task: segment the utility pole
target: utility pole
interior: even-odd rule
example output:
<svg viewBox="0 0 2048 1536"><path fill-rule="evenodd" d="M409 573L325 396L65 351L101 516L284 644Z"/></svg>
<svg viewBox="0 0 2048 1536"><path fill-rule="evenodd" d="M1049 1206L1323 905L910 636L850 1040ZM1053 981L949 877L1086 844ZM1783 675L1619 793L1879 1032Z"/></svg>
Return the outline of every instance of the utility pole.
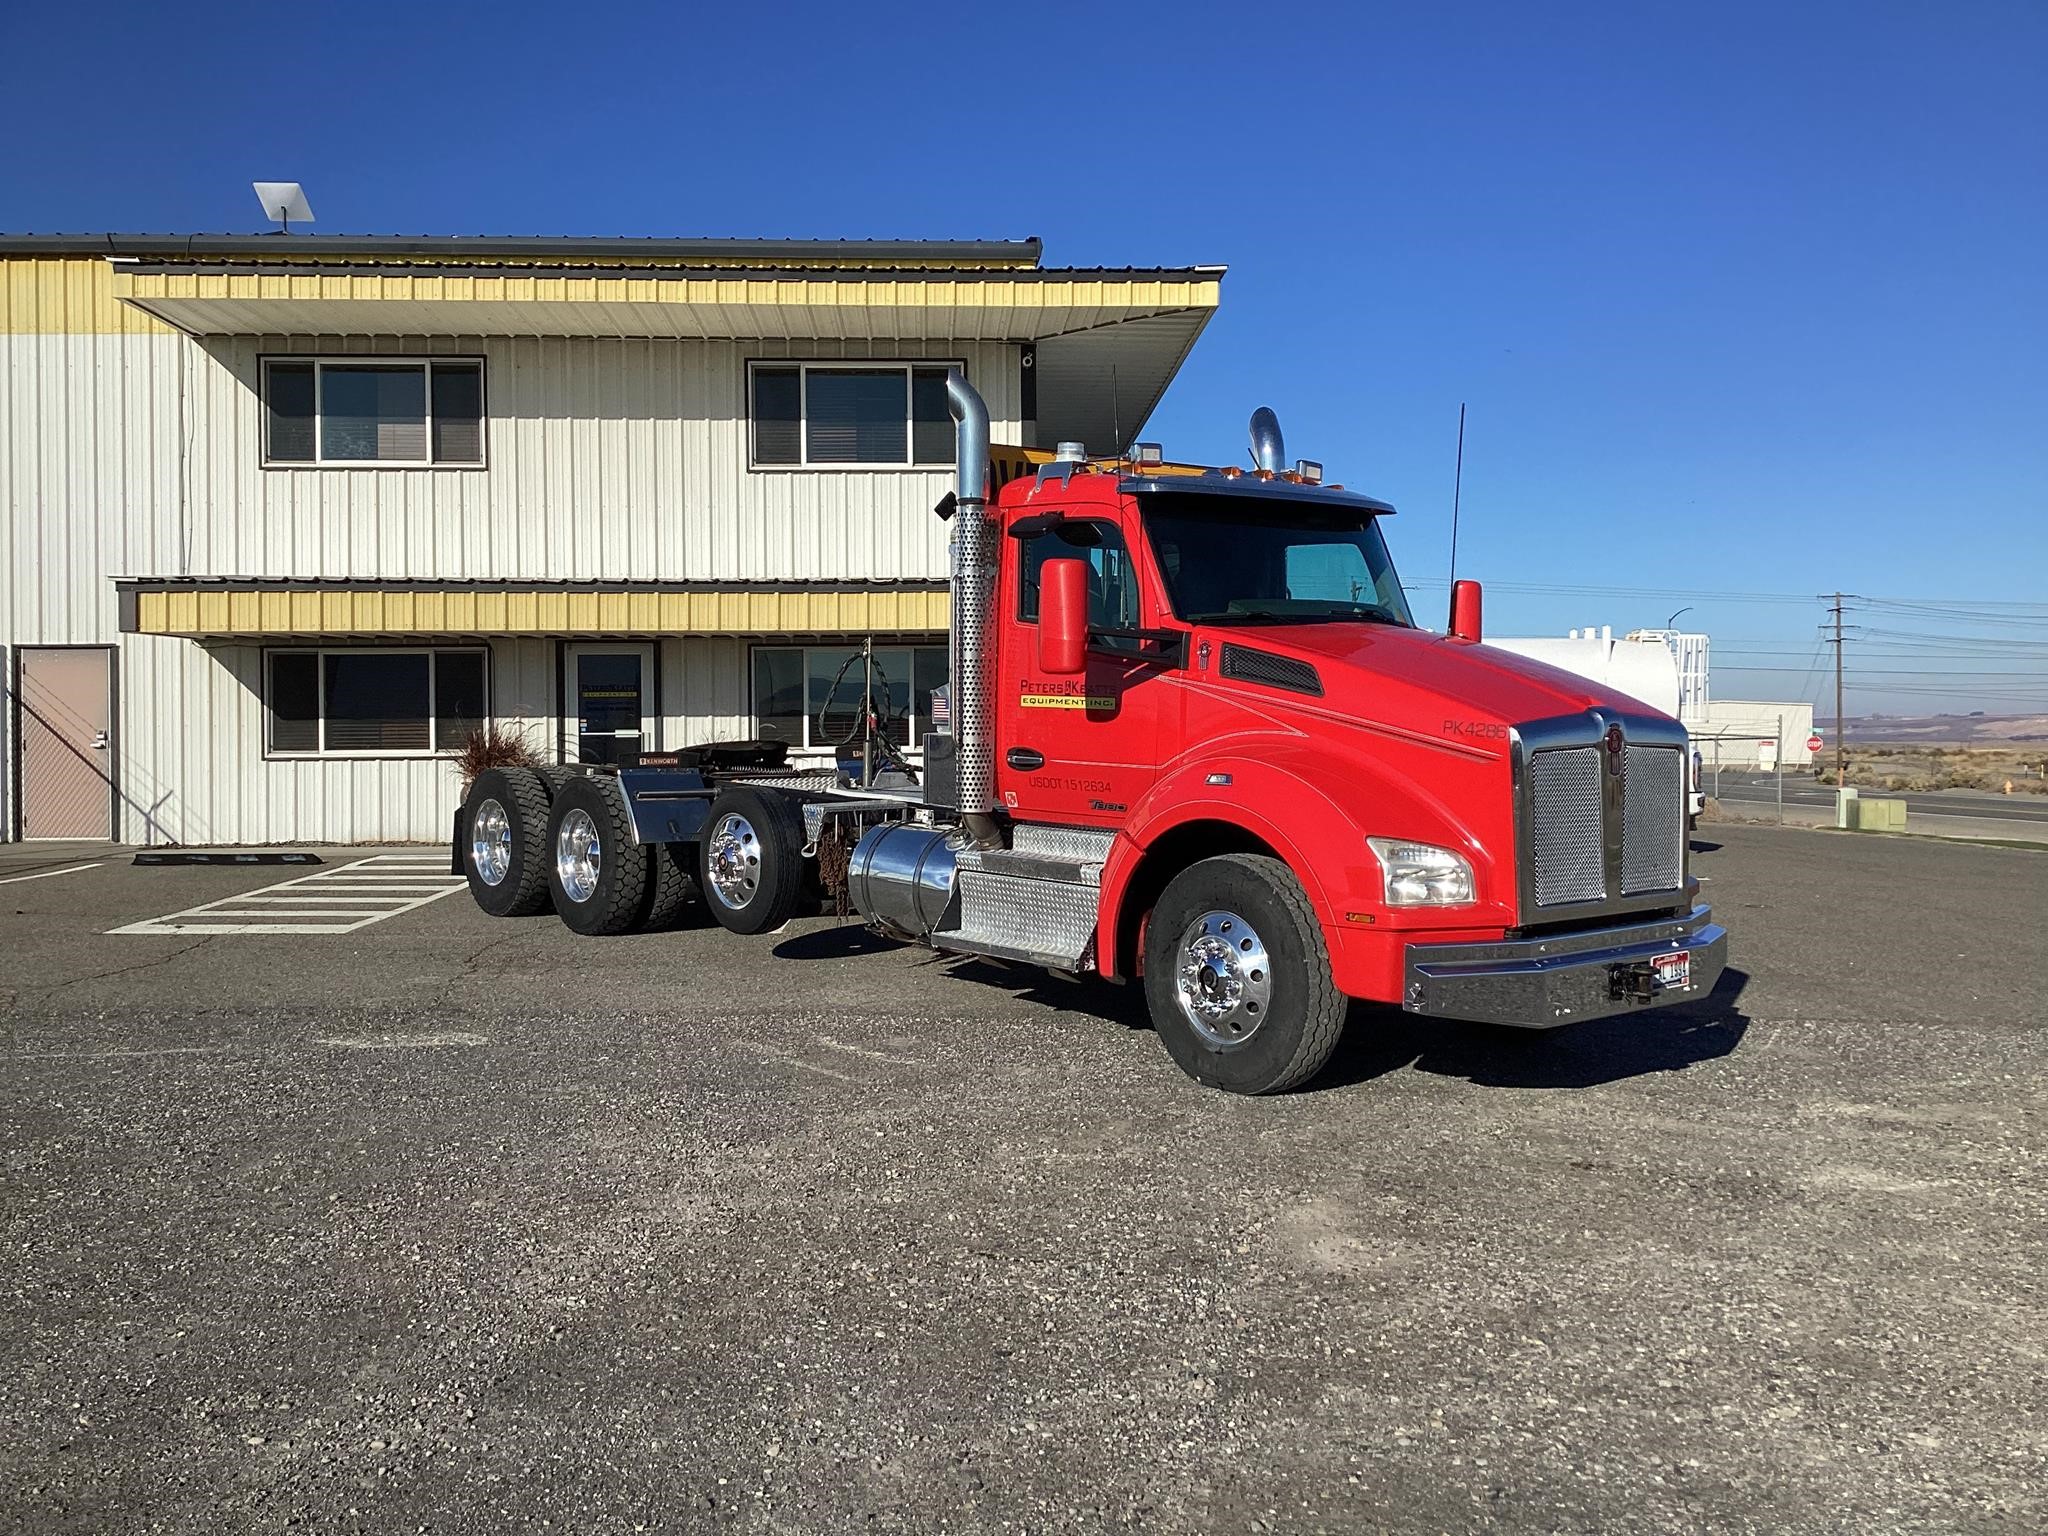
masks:
<svg viewBox="0 0 2048 1536"><path fill-rule="evenodd" d="M1843 594L1837 591L1831 610L1834 619L1835 677L1835 722L1837 781L1838 796L1845 783L1845 727L1843 713L1844 679Z"/></svg>

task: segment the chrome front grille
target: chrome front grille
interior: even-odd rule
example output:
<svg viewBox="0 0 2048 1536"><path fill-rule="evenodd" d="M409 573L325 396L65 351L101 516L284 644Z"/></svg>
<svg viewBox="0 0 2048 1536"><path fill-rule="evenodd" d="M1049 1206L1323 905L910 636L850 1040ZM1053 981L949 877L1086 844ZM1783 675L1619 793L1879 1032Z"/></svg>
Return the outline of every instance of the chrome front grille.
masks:
<svg viewBox="0 0 2048 1536"><path fill-rule="evenodd" d="M1517 727L1522 910L1529 919L1575 917L1652 908L1662 896L1681 894L1685 880L1685 737L1672 722L1594 712Z"/></svg>
<svg viewBox="0 0 2048 1536"><path fill-rule="evenodd" d="M1630 745L1624 751L1623 774L1622 893L1630 896L1677 889L1683 882L1685 817L1684 752L1670 748Z"/></svg>
<svg viewBox="0 0 2048 1536"><path fill-rule="evenodd" d="M1530 761L1530 824L1535 896L1538 906L1551 906L1603 899L1606 894L1603 827L1602 749L1596 746L1537 752Z"/></svg>

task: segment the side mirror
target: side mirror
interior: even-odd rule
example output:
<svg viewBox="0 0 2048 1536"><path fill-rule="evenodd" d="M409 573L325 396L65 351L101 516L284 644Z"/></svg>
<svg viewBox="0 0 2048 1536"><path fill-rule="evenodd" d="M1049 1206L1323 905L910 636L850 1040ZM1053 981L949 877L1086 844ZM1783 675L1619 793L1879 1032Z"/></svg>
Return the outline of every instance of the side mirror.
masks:
<svg viewBox="0 0 2048 1536"><path fill-rule="evenodd" d="M1482 592L1480 583L1472 580L1458 580L1453 583L1449 624L1450 637L1476 642L1482 641Z"/></svg>
<svg viewBox="0 0 2048 1536"><path fill-rule="evenodd" d="M1071 676L1084 672L1087 635L1087 562L1073 558L1057 558L1046 560L1040 569L1039 664L1044 673L1055 676Z"/></svg>

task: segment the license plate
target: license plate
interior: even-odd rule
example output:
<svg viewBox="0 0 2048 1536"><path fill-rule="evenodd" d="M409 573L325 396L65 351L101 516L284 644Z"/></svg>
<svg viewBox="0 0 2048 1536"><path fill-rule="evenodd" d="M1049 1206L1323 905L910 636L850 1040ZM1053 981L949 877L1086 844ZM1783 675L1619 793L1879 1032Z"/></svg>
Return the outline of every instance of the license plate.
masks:
<svg viewBox="0 0 2048 1536"><path fill-rule="evenodd" d="M1659 990L1683 989L1690 985L1690 951L1679 951L1674 953L1657 956L1650 961L1654 979Z"/></svg>

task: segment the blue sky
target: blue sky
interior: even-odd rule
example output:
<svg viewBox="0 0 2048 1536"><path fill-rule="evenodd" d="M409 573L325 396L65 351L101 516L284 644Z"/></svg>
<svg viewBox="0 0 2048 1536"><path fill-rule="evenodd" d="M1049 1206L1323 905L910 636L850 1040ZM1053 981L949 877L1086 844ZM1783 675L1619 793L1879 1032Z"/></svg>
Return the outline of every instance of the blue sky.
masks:
<svg viewBox="0 0 2048 1536"><path fill-rule="evenodd" d="M1389 535L1425 613L1441 601L1458 404L1469 403L1461 571L1490 582L1489 627L1502 634L1661 623L1674 608L1715 636L1718 694L1784 698L1807 686L1821 591L2030 605L1860 620L1917 633L2036 642L1986 657L1952 641L1869 653L1850 709L2048 708L2048 8L2035 0L1692 5L939 6L235 8L13 6L0 26L0 106L14 151L0 168L0 228L241 231L259 226L251 178L303 179L325 232L1044 237L1049 264L1229 263L1223 308L1148 431L1181 457L1240 459L1251 406L1278 408L1292 449L1404 508Z"/></svg>

